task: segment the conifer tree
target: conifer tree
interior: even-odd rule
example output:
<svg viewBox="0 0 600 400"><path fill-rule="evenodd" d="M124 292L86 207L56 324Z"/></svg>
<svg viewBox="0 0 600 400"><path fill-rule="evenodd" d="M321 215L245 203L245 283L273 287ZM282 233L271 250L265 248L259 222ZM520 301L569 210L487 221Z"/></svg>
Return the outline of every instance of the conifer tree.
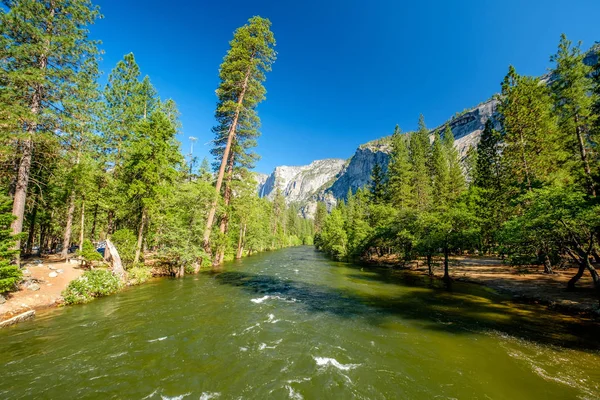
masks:
<svg viewBox="0 0 600 400"><path fill-rule="evenodd" d="M13 213L16 217L12 224L13 234L21 234L27 193L35 144L45 135L50 135L61 126L59 122L62 114L62 102L69 96L77 80L77 74L85 59L94 58L98 54L97 42L88 39L88 26L100 16L98 8L88 0L56 0L48 1L24 0L4 0L5 9L0 14L0 57L3 61L0 70L0 81L2 85L2 104L0 112L10 133L15 135L15 153L19 155L15 189L13 200ZM19 248L19 239L15 245Z"/></svg>
<svg viewBox="0 0 600 400"><path fill-rule="evenodd" d="M324 222L328 214L326 206L324 202L320 201L318 202L317 203L316 210L314 220L314 228L316 233L320 233L322 229L323 225Z"/></svg>
<svg viewBox="0 0 600 400"><path fill-rule="evenodd" d="M514 68L510 66L509 71L502 84L502 90L499 107L500 120L503 127L503 160L506 166L512 187L518 191L530 191L543 184L544 180L549 179L556 167L563 161L556 150L557 142L556 137L558 132L555 118L552 113L552 103L549 90L546 86L540 84L537 79L518 75Z"/></svg>
<svg viewBox="0 0 600 400"><path fill-rule="evenodd" d="M454 144L454 136L450 127L451 126L447 126L444 133L443 142L445 152L448 164L448 197L450 201L455 201L464 191L466 187L466 182L464 173L461 165L459 153Z"/></svg>
<svg viewBox="0 0 600 400"><path fill-rule="evenodd" d="M450 193L449 188L450 184L449 179L449 163L445 148L440 137L439 132L434 132L434 139L432 147L431 172L432 180L432 198L435 207L445 207L449 200Z"/></svg>
<svg viewBox="0 0 600 400"><path fill-rule="evenodd" d="M257 127L259 122L255 107L265 98L265 90L263 83L276 55L274 50L275 40L270 28L271 24L269 20L257 16L251 18L246 25L237 29L230 44L230 48L221 65L220 72L221 82L217 91L219 101L216 113L218 124L214 129L216 137L216 147L222 147L222 153L216 181L215 198L211 206L208 217L207 224L203 237L205 250L210 251L210 235L217 207L217 201L226 172L232 177L236 154L232 147L244 151L243 137L249 138L250 144L257 134Z"/></svg>
<svg viewBox="0 0 600 400"><path fill-rule="evenodd" d="M371 194L372 201L376 204L378 204L384 201L386 193L386 177L380 165L377 162L372 169L371 176L371 180L369 189Z"/></svg>
<svg viewBox="0 0 600 400"><path fill-rule="evenodd" d="M0 294L15 289L17 284L21 280L22 273L19 267L12 264L12 260L19 250L14 250L14 238L10 227L11 223L15 218L11 213L11 204L10 199L2 194L0 194Z"/></svg>
<svg viewBox="0 0 600 400"><path fill-rule="evenodd" d="M424 210L428 208L431 202L431 180L429 171L430 149L429 133L425 124L423 114L419 119L419 126L417 131L412 134L410 138L409 151L412 168L413 187L415 194L415 205L418 210Z"/></svg>
<svg viewBox="0 0 600 400"><path fill-rule="evenodd" d="M580 44L574 46L563 33L558 47L558 52L550 59L557 63L554 72L555 79L551 85L559 117L559 123L563 136L562 141L572 156L569 160L576 160L572 168L575 175L580 175L586 189L592 196L596 196L596 190L592 168L598 169L593 151L597 146L600 135L595 136L593 128L598 115L593 112L593 106L597 100L593 81L590 76L592 72L592 68L583 63L584 55L580 49Z"/></svg>
<svg viewBox="0 0 600 400"><path fill-rule="evenodd" d="M412 170L407 142L407 136L402 134L399 127L396 126L392 139L392 150L390 156L390 161L388 167L388 188L390 201L393 206L401 210L411 207L413 203Z"/></svg>
<svg viewBox="0 0 600 400"><path fill-rule="evenodd" d="M491 189L500 190L501 186L501 165L500 134L494 129L492 120L488 119L486 123L477 147L477 154L474 178L474 184L483 189Z"/></svg>

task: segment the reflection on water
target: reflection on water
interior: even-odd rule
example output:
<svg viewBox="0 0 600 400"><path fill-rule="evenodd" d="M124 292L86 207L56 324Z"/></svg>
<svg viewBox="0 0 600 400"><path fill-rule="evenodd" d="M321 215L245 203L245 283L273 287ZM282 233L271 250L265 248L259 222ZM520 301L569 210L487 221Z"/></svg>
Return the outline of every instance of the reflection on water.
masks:
<svg viewBox="0 0 600 400"><path fill-rule="evenodd" d="M554 314L533 304L516 307L509 300L485 288L467 284L457 284L444 289L439 281L389 270L364 270L357 266L329 261L308 246L264 254L226 265L223 270L175 280L162 279L86 305L49 311L38 316L36 320L0 331L1 398L230 398L321 399L458 398L535 399L600 398L600 330L596 324Z"/></svg>

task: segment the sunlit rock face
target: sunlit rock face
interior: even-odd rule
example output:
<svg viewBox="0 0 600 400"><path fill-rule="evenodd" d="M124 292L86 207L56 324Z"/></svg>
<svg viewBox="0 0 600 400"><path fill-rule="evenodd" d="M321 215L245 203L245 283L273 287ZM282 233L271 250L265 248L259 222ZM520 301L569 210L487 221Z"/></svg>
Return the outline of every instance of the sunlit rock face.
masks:
<svg viewBox="0 0 600 400"><path fill-rule="evenodd" d="M305 202L313 196L319 189L328 184L331 184L344 165L345 161L341 159L327 159L314 161L311 164L303 166L282 166L276 167L272 174L271 173L262 185L259 185L259 196L273 199L278 187L284 196L288 204L296 202L301 203Z"/></svg>

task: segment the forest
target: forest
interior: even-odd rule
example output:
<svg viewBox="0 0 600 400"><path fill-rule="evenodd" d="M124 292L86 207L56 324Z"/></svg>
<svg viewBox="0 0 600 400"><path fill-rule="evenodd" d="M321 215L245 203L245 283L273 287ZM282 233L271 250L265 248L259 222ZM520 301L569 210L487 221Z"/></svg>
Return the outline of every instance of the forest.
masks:
<svg viewBox="0 0 600 400"><path fill-rule="evenodd" d="M325 204L319 204L315 222L315 245L337 259L376 260L384 255L394 254L401 265L420 259L428 265L430 275L437 259L444 265L444 279L451 279L448 272L449 256L459 254L499 255L513 265L543 265L545 273L552 274L554 269L575 263L578 272L567 282L570 290L586 272L591 275L596 289L600 292L600 280L594 264L600 263L600 205L598 197L600 178L600 63L590 67L584 63L585 51L562 35L556 53L550 57L554 69L543 78L522 76L511 66L501 85L495 117L487 122L477 145L462 158L454 145L453 133L447 125L430 135L422 115L417 131L403 134L397 125L390 139L391 160L387 169L377 164L373 169L370 186L348 194L328 215ZM598 44L590 51L598 52Z"/></svg>
<svg viewBox="0 0 600 400"><path fill-rule="evenodd" d="M88 0L5 1L0 13L0 149L0 293L14 289L21 278L20 260L32 255L59 254L64 259L77 256L90 264L102 258L95 248L109 239L117 246L125 268L137 276L148 276L147 262L151 261L167 274L180 275L257 252L302 244L312 244L313 224L299 216L297 208L287 206L280 192L271 201L258 198L256 180L251 170L259 156L253 152L261 123L255 109L267 94L263 84L276 58L275 41L268 19L253 17L235 32L222 63L216 72L221 80L216 92L215 126L212 153L216 158L213 167L206 158L198 165L196 158L184 156L176 137L181 130L177 106L173 100L162 98L132 54L126 54L109 73L105 84L101 84L99 62L102 55L101 43L89 37L89 27L102 16L99 9Z"/></svg>

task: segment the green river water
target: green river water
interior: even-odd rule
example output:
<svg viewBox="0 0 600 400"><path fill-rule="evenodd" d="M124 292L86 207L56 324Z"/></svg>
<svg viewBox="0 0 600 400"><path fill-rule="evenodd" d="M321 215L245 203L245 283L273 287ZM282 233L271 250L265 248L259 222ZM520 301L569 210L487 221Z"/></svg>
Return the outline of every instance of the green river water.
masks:
<svg viewBox="0 0 600 400"><path fill-rule="evenodd" d="M385 269L365 269L355 265L332 262L310 247L299 247L259 255L228 264L219 272L207 272L181 279L161 279L85 305L62 308L39 313L35 320L0 331L0 399L67 399L247 399L600 399L600 331L597 325L561 317L533 304L516 307L507 298L481 286L454 283L449 291L440 282Z"/></svg>

